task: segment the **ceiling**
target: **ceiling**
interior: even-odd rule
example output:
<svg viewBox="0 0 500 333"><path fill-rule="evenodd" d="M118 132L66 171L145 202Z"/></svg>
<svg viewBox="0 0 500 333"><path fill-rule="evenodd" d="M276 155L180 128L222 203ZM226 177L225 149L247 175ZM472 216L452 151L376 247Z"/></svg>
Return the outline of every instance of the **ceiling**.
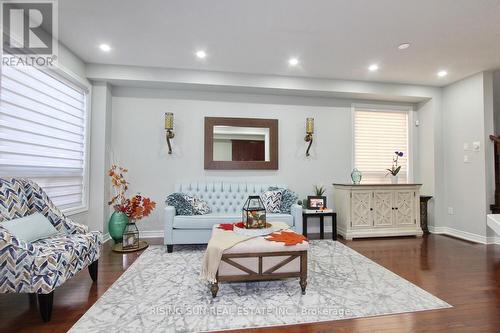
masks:
<svg viewBox="0 0 500 333"><path fill-rule="evenodd" d="M111 64L265 74L406 83L442 86L481 71L500 68L500 0L276 0L85 0L59 0L59 36L62 42L87 63ZM106 54L98 48L99 43L108 43L113 49ZM196 58L195 51L204 49L208 56L203 60ZM287 65L290 57L296 57L301 61L297 67ZM404 41L412 44L407 50L400 50L396 47ZM441 69L450 73L442 79L435 74ZM368 66L377 63L380 69L375 72L368 71Z"/></svg>

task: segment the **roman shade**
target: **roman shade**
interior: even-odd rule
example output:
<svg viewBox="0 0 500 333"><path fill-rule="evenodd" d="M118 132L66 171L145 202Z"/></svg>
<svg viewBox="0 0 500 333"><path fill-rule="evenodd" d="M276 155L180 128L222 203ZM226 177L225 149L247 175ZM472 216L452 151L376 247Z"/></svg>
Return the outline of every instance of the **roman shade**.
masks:
<svg viewBox="0 0 500 333"><path fill-rule="evenodd" d="M390 177L386 176L388 172L386 169L391 168L395 151L400 151L404 152L404 156L399 158L398 165L402 165L399 175L400 182L406 182L408 175L408 111L402 111L362 108L354 108L354 166L360 170L363 174L362 183L390 183Z"/></svg>
<svg viewBox="0 0 500 333"><path fill-rule="evenodd" d="M86 89L72 83L56 73L30 67L13 67L3 66L1 77L0 104L0 176L5 177L22 177L32 179L44 189L58 207L66 211L86 206L86 162L86 125L87 121L86 100Z"/></svg>

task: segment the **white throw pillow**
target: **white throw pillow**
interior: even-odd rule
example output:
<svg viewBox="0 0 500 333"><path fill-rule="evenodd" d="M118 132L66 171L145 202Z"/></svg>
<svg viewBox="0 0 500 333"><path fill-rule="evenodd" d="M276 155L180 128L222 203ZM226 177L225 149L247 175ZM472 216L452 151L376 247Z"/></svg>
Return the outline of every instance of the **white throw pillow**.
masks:
<svg viewBox="0 0 500 333"><path fill-rule="evenodd" d="M279 189L281 190L269 190L264 192L261 196L261 198L266 208L266 212L271 213L280 213L281 211L281 207L283 192L283 190Z"/></svg>
<svg viewBox="0 0 500 333"><path fill-rule="evenodd" d="M211 213L211 208L209 207L207 202L202 199L195 196L184 194L183 196L189 203L192 207L194 212L194 215L203 215Z"/></svg>
<svg viewBox="0 0 500 333"><path fill-rule="evenodd" d="M38 240L58 234L57 230L45 216L39 213L36 213L25 217L18 218L7 221L0 222L1 226L6 229L13 235L17 238L27 243L33 242Z"/></svg>

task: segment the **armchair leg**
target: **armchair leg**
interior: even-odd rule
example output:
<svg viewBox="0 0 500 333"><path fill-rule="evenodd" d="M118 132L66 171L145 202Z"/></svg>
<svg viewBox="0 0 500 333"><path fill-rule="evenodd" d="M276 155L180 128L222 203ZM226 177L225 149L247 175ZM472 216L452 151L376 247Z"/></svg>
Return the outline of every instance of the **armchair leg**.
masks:
<svg viewBox="0 0 500 333"><path fill-rule="evenodd" d="M167 253L172 253L173 251L173 245L167 245Z"/></svg>
<svg viewBox="0 0 500 333"><path fill-rule="evenodd" d="M54 292L52 291L51 293L47 294L38 294L38 302L40 314L42 318L43 321L46 322L50 321L51 317L52 310L53 304L53 298Z"/></svg>
<svg viewBox="0 0 500 333"><path fill-rule="evenodd" d="M38 306L37 305L37 294L33 293L30 293L28 294L29 298L29 306L30 308Z"/></svg>
<svg viewBox="0 0 500 333"><path fill-rule="evenodd" d="M98 277L98 260L96 260L88 266L89 273L93 282L96 282Z"/></svg>

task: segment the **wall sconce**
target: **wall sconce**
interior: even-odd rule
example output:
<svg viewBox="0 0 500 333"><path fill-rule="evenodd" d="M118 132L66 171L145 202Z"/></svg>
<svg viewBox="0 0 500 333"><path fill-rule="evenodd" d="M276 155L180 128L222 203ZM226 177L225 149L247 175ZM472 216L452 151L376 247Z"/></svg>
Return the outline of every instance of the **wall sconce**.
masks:
<svg viewBox="0 0 500 333"><path fill-rule="evenodd" d="M172 154L172 151L171 144L170 140L174 138L175 135L173 131L173 124L174 120L173 117L174 117L173 113L169 112L168 112L166 113L165 114L165 122L166 138L169 152L167 153Z"/></svg>
<svg viewBox="0 0 500 333"><path fill-rule="evenodd" d="M309 151L313 142L314 124L314 118L306 118L306 135L304 139L306 142L310 142L306 151L306 155L307 157L310 156Z"/></svg>

